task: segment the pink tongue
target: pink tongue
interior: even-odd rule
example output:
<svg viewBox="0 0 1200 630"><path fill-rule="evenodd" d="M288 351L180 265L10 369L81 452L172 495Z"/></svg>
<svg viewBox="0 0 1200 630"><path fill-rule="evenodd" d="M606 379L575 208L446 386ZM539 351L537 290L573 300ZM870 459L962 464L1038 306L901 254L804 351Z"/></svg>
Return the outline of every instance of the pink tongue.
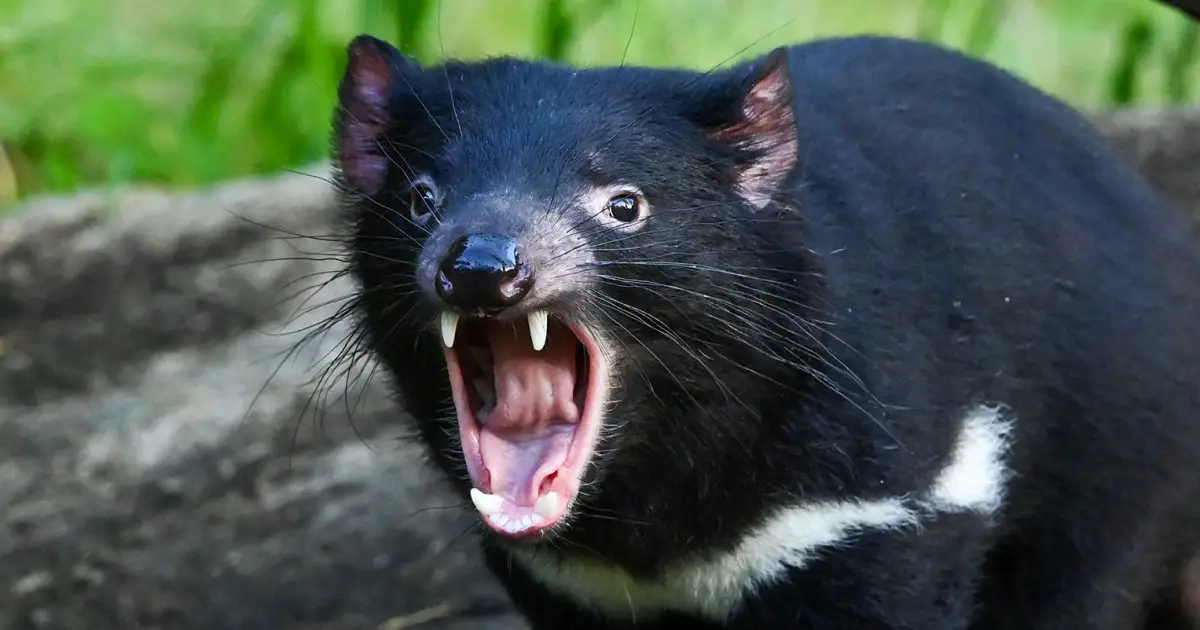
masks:
<svg viewBox="0 0 1200 630"><path fill-rule="evenodd" d="M496 406L492 412L481 418L480 453L491 480L491 492L519 505L532 506L537 499L542 481L564 464L579 418L579 411L575 402L576 348L574 340L560 338L571 333L561 328L551 327L551 337L541 352L533 350L527 328L504 325L492 327L489 336L493 360Z"/></svg>

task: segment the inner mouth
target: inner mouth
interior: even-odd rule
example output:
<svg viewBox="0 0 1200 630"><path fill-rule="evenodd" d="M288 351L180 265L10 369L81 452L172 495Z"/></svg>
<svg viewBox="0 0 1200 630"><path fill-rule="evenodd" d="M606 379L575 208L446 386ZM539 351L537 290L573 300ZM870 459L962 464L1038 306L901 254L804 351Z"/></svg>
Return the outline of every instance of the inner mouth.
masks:
<svg viewBox="0 0 1200 630"><path fill-rule="evenodd" d="M544 311L536 311L517 321L476 318L461 319L450 313L442 314L442 335L463 452L473 487L470 497L487 525L500 534L521 538L544 532L564 520L579 490L581 478L591 459L598 436L606 365L593 337L578 326L549 315Z"/></svg>

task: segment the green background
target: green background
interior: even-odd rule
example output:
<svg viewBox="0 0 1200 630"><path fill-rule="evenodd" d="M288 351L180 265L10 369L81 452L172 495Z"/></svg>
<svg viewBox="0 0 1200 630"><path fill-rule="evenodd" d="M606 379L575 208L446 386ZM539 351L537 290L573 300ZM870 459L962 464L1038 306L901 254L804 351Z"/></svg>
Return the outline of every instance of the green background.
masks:
<svg viewBox="0 0 1200 630"><path fill-rule="evenodd" d="M328 145L328 121L348 39L363 31L388 39L426 62L445 56L471 58L506 53L591 64L638 63L708 68L728 59L760 54L777 45L825 36L864 33L898 34L940 42L988 59L1085 109L1200 103L1200 57L1197 25L1149 0L453 0L0 0L0 139L7 161L0 157L0 203L35 194L135 182L187 187L231 177L305 166L323 157Z"/></svg>

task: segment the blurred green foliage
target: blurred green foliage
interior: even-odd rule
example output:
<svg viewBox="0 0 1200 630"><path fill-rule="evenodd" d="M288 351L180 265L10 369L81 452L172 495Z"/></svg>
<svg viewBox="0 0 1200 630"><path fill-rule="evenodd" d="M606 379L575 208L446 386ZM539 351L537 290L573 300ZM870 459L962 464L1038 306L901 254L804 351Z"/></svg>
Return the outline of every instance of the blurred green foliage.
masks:
<svg viewBox="0 0 1200 630"><path fill-rule="evenodd" d="M639 63L707 68L733 58L762 54L774 46L825 36L861 33L889 33L941 42L996 62L1081 107L1200 103L1200 58L1197 26L1151 0L194 0L0 0L0 140L10 166L0 156L0 203L16 189L22 195L136 181L188 187L229 177L301 166L322 158L328 148L328 126L347 41L361 31L381 36L427 63L448 56L471 58L504 53L592 64Z"/></svg>

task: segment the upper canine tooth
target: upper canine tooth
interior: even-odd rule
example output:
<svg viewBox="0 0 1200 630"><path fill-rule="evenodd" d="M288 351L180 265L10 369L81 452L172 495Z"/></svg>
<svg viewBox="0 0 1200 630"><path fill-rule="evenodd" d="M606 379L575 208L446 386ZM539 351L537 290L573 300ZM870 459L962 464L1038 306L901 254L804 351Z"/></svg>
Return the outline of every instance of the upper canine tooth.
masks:
<svg viewBox="0 0 1200 630"><path fill-rule="evenodd" d="M545 347L548 329L548 313L543 310L531 311L527 316L532 344L535 351L540 351Z"/></svg>
<svg viewBox="0 0 1200 630"><path fill-rule="evenodd" d="M459 316L455 313L449 312L442 312L440 320L440 327L443 343L448 348L452 348L454 343Z"/></svg>
<svg viewBox="0 0 1200 630"><path fill-rule="evenodd" d="M500 512L504 499L499 496L485 493L476 488L471 488L470 495L472 502L480 513L486 515L491 515Z"/></svg>

